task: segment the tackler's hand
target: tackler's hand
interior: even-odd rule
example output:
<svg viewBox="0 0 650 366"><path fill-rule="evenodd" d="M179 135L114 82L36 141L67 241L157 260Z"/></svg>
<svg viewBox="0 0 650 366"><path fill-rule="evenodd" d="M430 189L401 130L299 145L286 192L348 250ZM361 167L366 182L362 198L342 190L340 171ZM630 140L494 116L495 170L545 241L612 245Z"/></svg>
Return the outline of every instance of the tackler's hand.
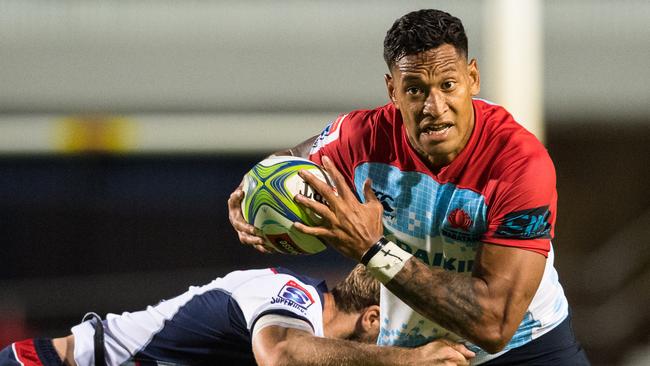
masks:
<svg viewBox="0 0 650 366"><path fill-rule="evenodd" d="M382 219L383 207L372 190L370 179L366 180L363 187L365 203L359 202L355 195L347 185L344 178L327 156L322 158L323 166L335 183L336 190L307 171L302 171L298 173L308 184L322 195L328 205L320 203L301 195L295 197L295 201L312 210L324 219L320 226L310 227L300 223L295 223L294 226L297 230L307 234L318 236L346 256L359 261L368 248L380 239L383 234L383 226Z"/></svg>
<svg viewBox="0 0 650 366"><path fill-rule="evenodd" d="M228 200L228 206L229 220L238 235L240 242L245 245L251 245L257 250L263 253L269 253L273 252L270 248L265 245L265 241L263 237L257 235L255 227L246 222L242 213L241 204L244 197L244 192L242 188L242 183L231 194Z"/></svg>
<svg viewBox="0 0 650 366"><path fill-rule="evenodd" d="M475 353L468 349L462 344L453 342L445 339L440 339L414 349L416 359L408 363L410 365L432 365L467 366L470 364L470 360L475 357Z"/></svg>

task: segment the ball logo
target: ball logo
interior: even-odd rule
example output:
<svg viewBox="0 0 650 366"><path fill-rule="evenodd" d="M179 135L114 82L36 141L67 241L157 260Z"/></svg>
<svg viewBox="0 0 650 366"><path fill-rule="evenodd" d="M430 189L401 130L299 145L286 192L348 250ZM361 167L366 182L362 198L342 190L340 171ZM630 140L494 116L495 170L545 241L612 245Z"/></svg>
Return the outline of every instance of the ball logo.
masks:
<svg viewBox="0 0 650 366"><path fill-rule="evenodd" d="M284 285L278 294L279 297L300 308L306 309L314 303L314 300L309 292L300 285L294 281L290 280Z"/></svg>
<svg viewBox="0 0 650 366"><path fill-rule="evenodd" d="M306 182L304 182L304 183L298 193L299 193L306 197L310 199L312 199L320 203L325 203L324 199L320 193L314 189Z"/></svg>
<svg viewBox="0 0 650 366"><path fill-rule="evenodd" d="M287 253L296 254L305 253L299 246L295 244L291 237L286 233L282 233L278 234L266 234L266 237L271 243L274 247Z"/></svg>
<svg viewBox="0 0 650 366"><path fill-rule="evenodd" d="M457 208L450 212L447 218L451 227L454 228L463 230L468 231L471 225L472 225L472 221L467 213L463 209Z"/></svg>

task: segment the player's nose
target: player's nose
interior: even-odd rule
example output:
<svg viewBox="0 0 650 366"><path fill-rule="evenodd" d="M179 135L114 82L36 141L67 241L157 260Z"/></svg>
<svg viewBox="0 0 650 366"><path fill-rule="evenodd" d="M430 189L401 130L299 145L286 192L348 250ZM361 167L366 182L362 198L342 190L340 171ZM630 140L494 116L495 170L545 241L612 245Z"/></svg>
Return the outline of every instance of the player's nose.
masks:
<svg viewBox="0 0 650 366"><path fill-rule="evenodd" d="M448 108L444 94L439 90L432 88L429 93L425 101L424 106L424 113L429 115L433 117L433 118L437 118L441 116L446 112Z"/></svg>

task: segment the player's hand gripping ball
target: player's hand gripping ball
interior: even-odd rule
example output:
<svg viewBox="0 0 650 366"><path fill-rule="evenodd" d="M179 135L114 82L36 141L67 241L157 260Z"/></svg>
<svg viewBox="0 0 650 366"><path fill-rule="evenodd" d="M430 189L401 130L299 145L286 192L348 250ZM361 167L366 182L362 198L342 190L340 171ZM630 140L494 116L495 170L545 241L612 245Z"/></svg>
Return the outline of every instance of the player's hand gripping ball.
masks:
<svg viewBox="0 0 650 366"><path fill-rule="evenodd" d="M301 194L324 204L323 197L304 181L297 173L301 170L306 170L333 187L332 180L320 166L306 159L289 156L274 156L257 163L244 177L243 184L244 198L242 202L242 211L244 219L256 228L261 236L265 238L267 245L282 253L293 254L312 254L320 252L326 249L326 244L317 237L299 232L293 228L293 222L300 222L309 226L320 225L322 218L307 208L300 206L293 199L296 194Z"/></svg>

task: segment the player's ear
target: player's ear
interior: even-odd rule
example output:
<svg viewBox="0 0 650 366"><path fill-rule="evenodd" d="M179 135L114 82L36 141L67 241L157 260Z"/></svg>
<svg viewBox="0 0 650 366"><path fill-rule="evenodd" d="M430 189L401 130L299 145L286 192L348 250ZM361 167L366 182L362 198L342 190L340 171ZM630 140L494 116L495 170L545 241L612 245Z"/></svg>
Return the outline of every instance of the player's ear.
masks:
<svg viewBox="0 0 650 366"><path fill-rule="evenodd" d="M389 98L395 107L395 108L399 110L399 105L397 104L397 100L395 97L395 91L394 80L390 73L389 75L388 73L384 75L384 77L385 81Z"/></svg>
<svg viewBox="0 0 650 366"><path fill-rule="evenodd" d="M372 305L364 309L361 315L360 322L364 332L371 337L376 338L379 332L380 326L380 307L377 305Z"/></svg>
<svg viewBox="0 0 650 366"><path fill-rule="evenodd" d="M478 95L480 91L480 74L478 66L476 59L472 59L468 65L468 73L470 84L470 92L472 96Z"/></svg>

